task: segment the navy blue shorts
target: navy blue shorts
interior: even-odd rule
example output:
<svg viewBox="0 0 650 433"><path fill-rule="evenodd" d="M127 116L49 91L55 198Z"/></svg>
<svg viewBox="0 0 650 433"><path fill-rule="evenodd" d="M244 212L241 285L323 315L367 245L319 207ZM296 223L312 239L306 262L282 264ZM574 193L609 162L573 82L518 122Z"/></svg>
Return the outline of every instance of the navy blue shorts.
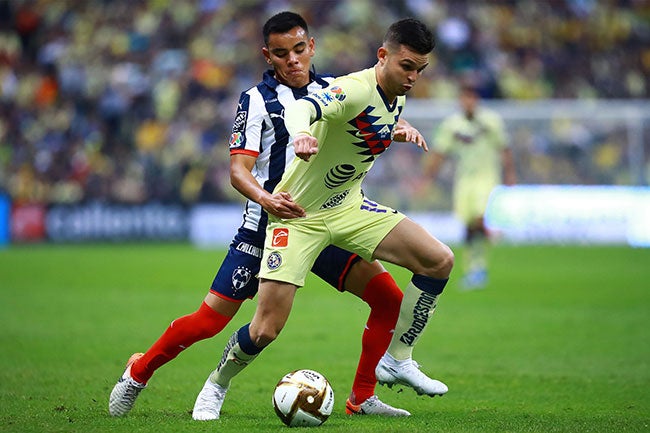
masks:
<svg viewBox="0 0 650 433"><path fill-rule="evenodd" d="M256 277L259 273L264 243L264 234L259 234L251 230L240 228L230 245L228 252L221 265L211 285L210 291L218 296L231 301L241 301L256 296L259 281ZM352 265L362 259L358 255L347 251L335 246L331 245L319 254L314 264L311 271L333 287L340 291L344 290L344 282Z"/></svg>

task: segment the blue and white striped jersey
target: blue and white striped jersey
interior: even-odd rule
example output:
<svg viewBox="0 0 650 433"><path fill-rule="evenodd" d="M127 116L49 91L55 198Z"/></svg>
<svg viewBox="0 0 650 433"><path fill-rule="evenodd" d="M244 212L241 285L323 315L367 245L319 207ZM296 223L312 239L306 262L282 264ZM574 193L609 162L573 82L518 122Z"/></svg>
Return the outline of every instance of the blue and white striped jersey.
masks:
<svg viewBox="0 0 650 433"><path fill-rule="evenodd" d="M262 81L255 86L241 93L229 143L230 147L230 154L247 154L257 158L252 174L258 182L266 190L271 193L280 180L286 168L295 157L294 148L289 143L289 134L285 128L284 114L286 105L308 94L329 86L334 77L310 73L310 83L303 88L295 89L280 83L273 77L273 71L270 70L264 73ZM263 237L267 223L267 215L257 203L247 200L244 212L242 227L260 233Z"/></svg>

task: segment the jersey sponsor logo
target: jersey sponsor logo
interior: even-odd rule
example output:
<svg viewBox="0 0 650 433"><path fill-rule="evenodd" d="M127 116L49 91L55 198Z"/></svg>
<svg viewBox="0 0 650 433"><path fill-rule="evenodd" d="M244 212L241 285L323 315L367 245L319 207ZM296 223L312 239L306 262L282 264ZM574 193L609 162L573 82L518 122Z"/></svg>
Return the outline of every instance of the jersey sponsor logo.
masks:
<svg viewBox="0 0 650 433"><path fill-rule="evenodd" d="M354 166L349 164L342 164L336 166L329 170L325 177L324 182L328 189L333 189L337 187L342 185L349 180L355 176L356 170Z"/></svg>
<svg viewBox="0 0 650 433"><path fill-rule="evenodd" d="M455 132L453 136L455 140L459 142L464 145L470 145L474 144L483 132L486 131L479 129L473 134L467 134L460 131Z"/></svg>
<svg viewBox="0 0 650 433"><path fill-rule="evenodd" d="M385 123L381 123L382 117L370 114L375 111L376 107L368 106L356 117L347 123L355 128L347 131L347 132L363 141L352 143L361 149L358 154L368 157L362 162L371 162L388 148L392 142L392 132L394 127L394 123L389 124ZM398 116L395 116L394 122L397 122Z"/></svg>
<svg viewBox="0 0 650 433"><path fill-rule="evenodd" d="M240 242L236 247L236 250L240 251L247 254L260 258L262 257L263 253L262 249L260 248L244 242Z"/></svg>
<svg viewBox="0 0 650 433"><path fill-rule="evenodd" d="M282 247L286 247L288 244L289 234L289 230L286 228L277 228L273 230L271 246L277 248Z"/></svg>
<svg viewBox="0 0 650 433"><path fill-rule="evenodd" d="M324 89L324 90L312 93L310 96L314 98L322 105L326 107L327 106L336 99L334 95L330 92L328 90Z"/></svg>
<svg viewBox="0 0 650 433"><path fill-rule="evenodd" d="M238 111L235 117L234 124L233 122L232 132L240 132L244 130L246 124L248 112L243 110L242 111Z"/></svg>
<svg viewBox="0 0 650 433"><path fill-rule="evenodd" d="M333 208L340 205L344 200L347 196L350 191L349 189L344 191L336 193L331 196L321 205L320 210Z"/></svg>
<svg viewBox="0 0 650 433"><path fill-rule="evenodd" d="M400 336L400 341L407 345L412 346L416 338L417 338L424 328L429 319L430 315L435 311L436 303L436 296L426 292L422 292L415 305L412 312L413 316L413 321L409 330Z"/></svg>
<svg viewBox="0 0 650 433"><path fill-rule="evenodd" d="M233 272L231 278L233 291L236 292L244 288L248 284L252 277L252 273L251 270L244 266L238 266Z"/></svg>
<svg viewBox="0 0 650 433"><path fill-rule="evenodd" d="M269 270L275 270L279 268L281 266L282 262L282 257L280 253L278 252L272 252L267 259L267 266Z"/></svg>
<svg viewBox="0 0 650 433"><path fill-rule="evenodd" d="M284 109L283 109L278 113L272 113L274 112L269 113L269 115L271 119L278 118L282 120L284 120Z"/></svg>

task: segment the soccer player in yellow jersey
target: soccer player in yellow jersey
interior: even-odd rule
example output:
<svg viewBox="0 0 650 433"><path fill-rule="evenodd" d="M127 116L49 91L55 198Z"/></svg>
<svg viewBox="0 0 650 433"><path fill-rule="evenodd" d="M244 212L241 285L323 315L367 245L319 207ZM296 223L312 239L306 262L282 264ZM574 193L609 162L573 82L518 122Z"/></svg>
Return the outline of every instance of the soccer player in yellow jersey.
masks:
<svg viewBox="0 0 650 433"><path fill-rule="evenodd" d="M465 243L464 277L462 283L464 289L475 289L484 287L487 281L487 268L486 249L488 233L484 224L484 215L491 191L499 184L513 185L516 181L516 176L511 149L507 139L504 124L500 116L495 112L479 106L479 95L477 89L469 83L462 83L460 95L460 111L444 119L435 133L430 171L434 179L446 158L455 159L456 165L453 193L453 207L456 215L466 226Z"/></svg>
<svg viewBox="0 0 650 433"><path fill-rule="evenodd" d="M361 183L377 158L390 146L392 141L412 141L426 150L426 143L419 134L408 136L394 133L405 102L405 95L413 86L429 62L428 55L434 47L433 36L424 24L414 19L403 19L391 25L377 54L378 60L374 67L335 79L328 88L317 91L285 107L285 123L293 142L296 156L274 191L282 191L306 211L304 218L282 219L270 215L261 267L257 308L252 321L233 334L216 369L209 378L226 390L232 379L278 336L289 315L296 290L304 284L306 274L321 251L330 244L355 252L367 260L385 260L409 269L414 275L405 289L399 316L391 342L375 371L379 384L403 384L411 387L419 394L434 396L446 393L448 389L444 383L426 376L412 359L412 350L427 324L450 275L454 260L453 251L400 212L368 200L361 191Z"/></svg>

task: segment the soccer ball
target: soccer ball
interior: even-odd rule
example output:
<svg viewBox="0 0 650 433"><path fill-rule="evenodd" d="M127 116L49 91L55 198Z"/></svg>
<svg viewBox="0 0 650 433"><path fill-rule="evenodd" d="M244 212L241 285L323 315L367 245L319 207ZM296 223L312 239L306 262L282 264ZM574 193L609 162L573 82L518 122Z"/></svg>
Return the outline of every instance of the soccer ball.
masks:
<svg viewBox="0 0 650 433"><path fill-rule="evenodd" d="M276 413L283 423L290 427L305 426L318 426L325 422L332 412L334 401L334 392L328 380L321 374L315 371L303 369L286 374L278 383L273 394L273 404Z"/></svg>

